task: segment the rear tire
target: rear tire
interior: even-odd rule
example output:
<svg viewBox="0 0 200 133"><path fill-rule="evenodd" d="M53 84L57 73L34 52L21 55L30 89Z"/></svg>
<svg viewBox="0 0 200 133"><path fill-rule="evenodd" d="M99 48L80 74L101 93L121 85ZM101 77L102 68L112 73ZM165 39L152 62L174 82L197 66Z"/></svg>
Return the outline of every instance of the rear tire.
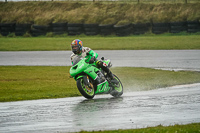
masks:
<svg viewBox="0 0 200 133"><path fill-rule="evenodd" d="M119 78L115 75L114 74L115 79L119 81L119 84L111 90L110 94L114 97L120 97L123 93L123 86ZM115 86L115 85L114 84L114 86Z"/></svg>
<svg viewBox="0 0 200 133"><path fill-rule="evenodd" d="M88 99L92 99L95 95L95 90L92 84L91 83L91 81L90 84L91 84L92 88L91 88L85 84L83 78L79 78L77 81L77 87L79 91L84 97Z"/></svg>

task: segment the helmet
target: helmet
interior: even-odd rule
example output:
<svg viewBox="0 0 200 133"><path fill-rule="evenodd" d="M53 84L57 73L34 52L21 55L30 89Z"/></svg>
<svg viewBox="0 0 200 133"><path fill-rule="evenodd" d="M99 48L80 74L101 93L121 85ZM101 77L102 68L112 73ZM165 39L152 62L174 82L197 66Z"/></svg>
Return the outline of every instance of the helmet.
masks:
<svg viewBox="0 0 200 133"><path fill-rule="evenodd" d="M81 40L77 39L73 40L71 44L72 52L75 54L80 54L81 53L83 44Z"/></svg>

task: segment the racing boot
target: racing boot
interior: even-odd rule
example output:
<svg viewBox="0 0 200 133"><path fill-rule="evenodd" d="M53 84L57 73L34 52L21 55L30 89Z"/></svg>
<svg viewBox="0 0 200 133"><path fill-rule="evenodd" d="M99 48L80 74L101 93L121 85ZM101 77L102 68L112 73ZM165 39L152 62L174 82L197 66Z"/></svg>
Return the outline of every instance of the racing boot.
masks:
<svg viewBox="0 0 200 133"><path fill-rule="evenodd" d="M112 83L118 84L119 83L117 79L116 79L110 70L109 71L107 74L109 78L110 78Z"/></svg>
<svg viewBox="0 0 200 133"><path fill-rule="evenodd" d="M97 61L96 63L98 67L102 68L107 74L109 78L110 78L112 83L117 83L115 84L119 83L116 79L115 77L114 79L114 76L110 70L105 63L101 61Z"/></svg>
<svg viewBox="0 0 200 133"><path fill-rule="evenodd" d="M108 76L111 80L112 83L118 84L119 83L114 76L108 67L103 67L102 69L106 72Z"/></svg>

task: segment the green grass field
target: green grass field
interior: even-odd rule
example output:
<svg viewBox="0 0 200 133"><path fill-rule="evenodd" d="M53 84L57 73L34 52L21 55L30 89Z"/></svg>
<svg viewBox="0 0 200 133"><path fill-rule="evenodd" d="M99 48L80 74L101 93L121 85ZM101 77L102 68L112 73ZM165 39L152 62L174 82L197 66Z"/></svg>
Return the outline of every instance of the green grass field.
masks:
<svg viewBox="0 0 200 133"><path fill-rule="evenodd" d="M41 1L33 2L35 1L21 2L0 2L0 22L3 23L15 22L18 23L31 23L43 25L48 24L54 22L82 23L87 23L110 24L119 24L117 25L128 23L140 23L163 22L186 21L200 20L199 14L200 8L199 9L200 4L197 0L196 3L190 3L188 0L188 4L184 4L183 0L180 2L176 3L175 0L171 1L165 0L152 0L155 2L149 3L144 3L140 0L142 2L137 4L136 2L79 2L57 1L53 1L49 2Z"/></svg>
<svg viewBox="0 0 200 133"><path fill-rule="evenodd" d="M106 133L200 133L200 123L192 123L194 124L180 125L169 126L165 127L160 125L156 127L151 127L139 129L135 129L123 130L105 131L93 131L91 132L93 133L103 133L101 132ZM82 131L82 132L79 133L92 133L90 132Z"/></svg>
<svg viewBox="0 0 200 133"><path fill-rule="evenodd" d="M70 43L71 45L72 40L76 39L77 38L81 39L83 42L83 46L93 48L91 49L98 50L151 50L163 50L184 49L200 49L200 35L171 35L165 34L163 35L147 35L123 37L106 37L92 36L94 37L88 36L77 36L69 37L71 36L63 37L52 37L54 38L46 37L38 37L34 38L34 37L27 38L21 37L17 38L1 37L0 40L0 51L40 51L61 50L71 50Z"/></svg>
<svg viewBox="0 0 200 133"><path fill-rule="evenodd" d="M25 100L39 99L58 98L78 96L81 96L76 86L76 81L72 78L70 78L69 71L70 66L54 66L56 67L48 66L0 66L0 102L14 101ZM181 71L177 72L172 71L154 70L156 69L144 68L116 67L111 69L121 80L124 86L124 92L135 91L141 91L155 89L170 86L191 83L200 83L200 72Z"/></svg>

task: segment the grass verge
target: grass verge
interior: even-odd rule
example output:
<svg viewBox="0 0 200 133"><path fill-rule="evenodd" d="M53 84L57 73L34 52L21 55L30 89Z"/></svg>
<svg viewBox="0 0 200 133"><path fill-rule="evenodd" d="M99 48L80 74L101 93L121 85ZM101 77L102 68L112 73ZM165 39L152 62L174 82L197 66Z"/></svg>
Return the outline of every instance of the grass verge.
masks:
<svg viewBox="0 0 200 133"><path fill-rule="evenodd" d="M48 66L0 66L0 102L14 101L27 100L38 99L59 98L66 97L81 96L76 86L75 80L69 77L69 72L70 66L54 66L56 67ZM111 69L121 80L124 86L124 91L126 92L130 91L147 90L163 87L182 84L193 83L200 83L200 72L181 71L177 72L172 71L154 70L156 69L144 68L116 67Z"/></svg>
<svg viewBox="0 0 200 133"><path fill-rule="evenodd" d="M0 22L3 23L15 22L18 23L31 23L43 25L48 24L54 22L82 23L88 23L111 24L115 24L120 22L133 23L140 23L163 22L184 21L200 20L199 10L200 3L196 1L196 3L192 3L184 4L184 0L181 0L180 3L175 3L175 0L171 1L160 1L161 3L155 0L155 4L149 3L147 1L147 4L143 3L136 4L136 2L85 2L51 1L53 2L45 1L40 1L34 2L36 1L20 2L0 2Z"/></svg>
<svg viewBox="0 0 200 133"><path fill-rule="evenodd" d="M160 125L155 127L150 127L141 129L137 129L121 130L106 131L102 131L105 133L199 133L200 131L200 123L194 123L190 124L182 125L166 126L166 127ZM101 133L103 132L101 131L91 131L94 133ZM90 133L92 132L82 131L79 133Z"/></svg>
<svg viewBox="0 0 200 133"><path fill-rule="evenodd" d="M151 49L152 50L162 50L183 49L200 49L200 38L199 40L200 35L170 35L164 34L166 35L155 35L157 36L151 35L146 36L144 35L139 36L119 37L105 37L93 36L95 37L87 36L66 37L50 38L46 37L26 38L21 37L17 38L8 38L4 37L0 38L0 51L37 51L66 50L71 50L70 43L71 45L71 41L77 38L81 39L83 41L83 45L91 48L95 50L147 50Z"/></svg>

